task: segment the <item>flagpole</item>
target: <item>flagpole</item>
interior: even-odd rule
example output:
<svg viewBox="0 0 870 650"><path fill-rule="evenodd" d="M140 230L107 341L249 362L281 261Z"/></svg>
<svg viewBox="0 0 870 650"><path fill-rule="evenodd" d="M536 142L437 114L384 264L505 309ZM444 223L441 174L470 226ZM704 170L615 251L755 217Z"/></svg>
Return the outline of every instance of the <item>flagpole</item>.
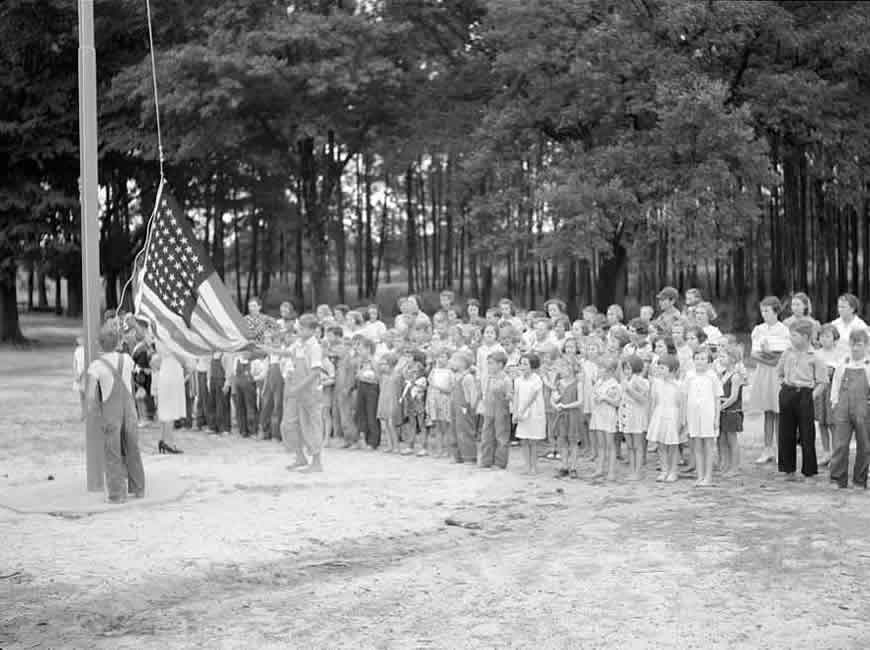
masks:
<svg viewBox="0 0 870 650"><path fill-rule="evenodd" d="M100 324L99 259L98 238L99 234L98 145L97 118L96 63L94 31L94 0L79 0L78 7L79 29L78 71L79 79L80 182L82 279L83 287L83 310L86 368L98 356L97 336ZM85 426L87 490L98 491L103 489L104 455L100 432L93 417L87 417Z"/></svg>

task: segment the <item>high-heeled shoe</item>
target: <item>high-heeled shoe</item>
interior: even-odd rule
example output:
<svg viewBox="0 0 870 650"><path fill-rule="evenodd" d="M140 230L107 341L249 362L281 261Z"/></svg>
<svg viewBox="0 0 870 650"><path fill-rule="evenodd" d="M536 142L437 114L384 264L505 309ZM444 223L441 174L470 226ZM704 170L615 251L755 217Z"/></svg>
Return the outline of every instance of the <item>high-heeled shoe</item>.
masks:
<svg viewBox="0 0 870 650"><path fill-rule="evenodd" d="M184 452L177 448L172 446L165 442L161 440L158 444L158 450L160 454L166 453L169 454L181 454Z"/></svg>

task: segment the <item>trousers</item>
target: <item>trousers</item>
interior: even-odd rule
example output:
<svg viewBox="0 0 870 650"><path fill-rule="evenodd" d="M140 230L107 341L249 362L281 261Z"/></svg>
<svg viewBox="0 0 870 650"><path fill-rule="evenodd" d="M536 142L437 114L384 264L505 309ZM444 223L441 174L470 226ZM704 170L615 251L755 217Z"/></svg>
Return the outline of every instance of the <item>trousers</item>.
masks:
<svg viewBox="0 0 870 650"><path fill-rule="evenodd" d="M818 471L815 443L815 434L812 389L806 388L797 388L783 385L779 395L779 408L778 453L779 457L778 468L780 472L792 473L796 471L796 455L797 437L799 432L802 452L802 474L807 477L816 475Z"/></svg>

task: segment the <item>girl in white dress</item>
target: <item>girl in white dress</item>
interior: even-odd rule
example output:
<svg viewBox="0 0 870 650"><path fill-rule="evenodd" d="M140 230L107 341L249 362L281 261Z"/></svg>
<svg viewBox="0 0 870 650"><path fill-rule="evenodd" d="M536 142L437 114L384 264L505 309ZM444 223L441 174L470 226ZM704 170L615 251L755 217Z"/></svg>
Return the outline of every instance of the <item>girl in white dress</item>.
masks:
<svg viewBox="0 0 870 650"><path fill-rule="evenodd" d="M653 370L654 377L651 383L651 407L652 411L647 436L648 441L656 443L658 448L661 467L661 471L656 481L672 483L678 480L679 449L683 419L683 392L677 380L680 364L675 356L665 355L659 359Z"/></svg>
<svg viewBox="0 0 870 650"><path fill-rule="evenodd" d="M523 442L526 459L526 474L537 474L537 441L545 439L547 426L543 383L537 372L540 367L540 359L535 353L528 353L522 357L519 368L521 374L515 379L514 400L514 421L517 425L516 432L516 437Z"/></svg>
<svg viewBox="0 0 870 650"><path fill-rule="evenodd" d="M698 479L696 483L696 487L706 487L714 485L712 481L714 450L719 428L720 402L723 392L721 382L712 368L713 355L709 348L704 347L698 350L694 356L695 372L685 380L686 402L686 428L694 449Z"/></svg>

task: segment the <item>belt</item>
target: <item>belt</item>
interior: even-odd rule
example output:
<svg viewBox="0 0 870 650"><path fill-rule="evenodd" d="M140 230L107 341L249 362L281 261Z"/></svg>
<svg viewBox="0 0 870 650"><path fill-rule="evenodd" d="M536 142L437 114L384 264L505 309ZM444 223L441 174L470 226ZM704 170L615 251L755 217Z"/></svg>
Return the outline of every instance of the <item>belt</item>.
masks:
<svg viewBox="0 0 870 650"><path fill-rule="evenodd" d="M811 391L814 389L811 387L802 386L798 386L787 384L783 384L782 387L783 390L798 391Z"/></svg>

